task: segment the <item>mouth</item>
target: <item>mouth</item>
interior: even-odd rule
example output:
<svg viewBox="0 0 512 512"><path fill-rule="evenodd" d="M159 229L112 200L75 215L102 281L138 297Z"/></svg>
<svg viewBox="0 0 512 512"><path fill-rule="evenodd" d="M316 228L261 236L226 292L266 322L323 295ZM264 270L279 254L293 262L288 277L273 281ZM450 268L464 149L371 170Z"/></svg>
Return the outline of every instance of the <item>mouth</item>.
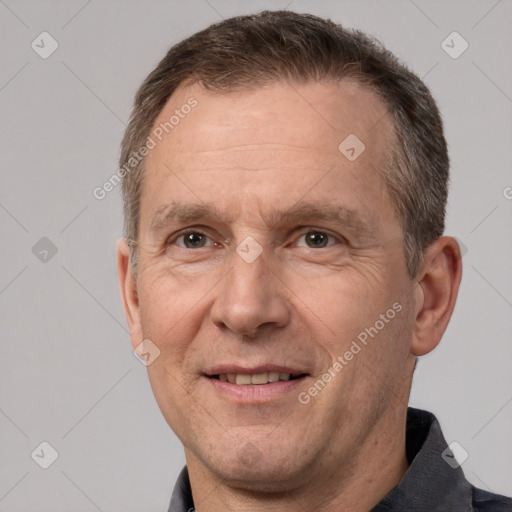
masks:
<svg viewBox="0 0 512 512"><path fill-rule="evenodd" d="M303 368L265 363L257 365L241 365L223 364L210 367L203 373L204 382L209 383L211 390L219 397L237 405L247 405L277 403L293 403L290 399L291 394L296 393L306 385L304 381L310 377L310 373L305 372Z"/></svg>
<svg viewBox="0 0 512 512"><path fill-rule="evenodd" d="M266 371L268 372L250 373L222 373L210 375L207 377L239 386L256 385L265 385L282 381L283 382L300 379L309 375L305 373L296 373L273 371Z"/></svg>
<svg viewBox="0 0 512 512"><path fill-rule="evenodd" d="M295 393L305 385L304 381L310 377L310 373L305 372L303 368L265 363L265 364L247 366L231 365L219 365L209 368L202 374L210 384L215 393L222 397L239 404L246 404L265 403L276 400L289 400L290 393Z"/></svg>

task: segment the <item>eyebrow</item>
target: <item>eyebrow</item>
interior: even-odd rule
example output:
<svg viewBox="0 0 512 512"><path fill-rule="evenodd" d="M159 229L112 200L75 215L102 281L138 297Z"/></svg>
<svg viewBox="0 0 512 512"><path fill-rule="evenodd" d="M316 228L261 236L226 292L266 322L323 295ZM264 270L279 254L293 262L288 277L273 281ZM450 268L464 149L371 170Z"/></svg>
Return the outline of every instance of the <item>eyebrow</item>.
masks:
<svg viewBox="0 0 512 512"><path fill-rule="evenodd" d="M175 222L192 222L211 217L221 218L215 205L207 203L195 204L184 204L173 202L172 203L163 205L155 211L150 227L150 231L155 232L165 228L169 225Z"/></svg>
<svg viewBox="0 0 512 512"><path fill-rule="evenodd" d="M269 212L265 219L267 226L272 227L279 226L289 223L294 223L300 225L307 225L313 222L321 221L345 226L361 234L371 234L372 230L368 221L357 211L340 205L330 204L320 205L316 203L301 202L284 211L274 208ZM221 222L226 223L232 223L234 219L221 213L213 203L206 203L188 204L173 202L161 206L155 211L150 227L150 232L157 232L174 223L196 222L205 219L215 218Z"/></svg>

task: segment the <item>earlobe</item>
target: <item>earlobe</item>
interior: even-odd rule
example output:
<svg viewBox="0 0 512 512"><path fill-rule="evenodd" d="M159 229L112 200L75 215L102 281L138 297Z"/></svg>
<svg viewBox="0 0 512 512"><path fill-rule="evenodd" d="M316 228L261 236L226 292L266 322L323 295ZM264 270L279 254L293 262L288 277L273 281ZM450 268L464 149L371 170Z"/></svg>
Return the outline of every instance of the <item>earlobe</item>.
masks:
<svg viewBox="0 0 512 512"><path fill-rule="evenodd" d="M116 249L117 253L118 275L122 300L126 318L129 327L132 344L135 348L141 342L142 338L139 303L137 291L136 281L130 261L130 247L125 237L118 240Z"/></svg>
<svg viewBox="0 0 512 512"><path fill-rule="evenodd" d="M430 352L438 345L452 315L456 300L462 273L462 265L459 245L453 237L440 237L431 244L425 251L421 270L418 276L419 284L415 294L416 312L411 351L416 356L421 356Z"/></svg>

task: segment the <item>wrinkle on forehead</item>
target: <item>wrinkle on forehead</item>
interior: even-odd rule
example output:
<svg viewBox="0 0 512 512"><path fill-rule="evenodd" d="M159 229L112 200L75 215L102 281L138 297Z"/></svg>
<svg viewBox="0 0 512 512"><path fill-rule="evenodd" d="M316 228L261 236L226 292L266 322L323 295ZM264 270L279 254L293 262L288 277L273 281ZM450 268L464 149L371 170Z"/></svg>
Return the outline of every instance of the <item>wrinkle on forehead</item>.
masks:
<svg viewBox="0 0 512 512"><path fill-rule="evenodd" d="M311 147L282 144L264 144L248 144L228 146L218 148L193 151L176 150L167 152L165 160L172 163L160 170L165 173L172 171L176 173L206 171L297 171L326 172L337 164L343 157L335 146L331 152Z"/></svg>
<svg viewBox="0 0 512 512"><path fill-rule="evenodd" d="M271 147L288 146L303 147L304 135L307 134L307 142L313 148L324 148L332 141L334 151L347 134L354 133L370 144L377 143L383 133L391 128L386 106L376 93L361 85L345 81L325 84L313 82L302 86L297 85L277 84L273 87L247 91L243 90L219 95L204 90L198 83L175 91L162 111L155 124L166 121L170 114L191 96L197 97L198 105L175 129L165 136L179 152L183 147L200 152L249 145L255 142L261 142L261 146ZM192 141L189 134L195 135ZM226 144L226 138L232 139Z"/></svg>
<svg viewBox="0 0 512 512"><path fill-rule="evenodd" d="M289 151L312 152L319 152L319 150L308 146L304 146L288 144L270 143L261 143L257 144L240 144L231 146L217 147L213 149L194 151L194 152L178 150L173 153L178 154L192 154L196 153L201 154L206 154L221 151L250 151L266 149L276 151Z"/></svg>

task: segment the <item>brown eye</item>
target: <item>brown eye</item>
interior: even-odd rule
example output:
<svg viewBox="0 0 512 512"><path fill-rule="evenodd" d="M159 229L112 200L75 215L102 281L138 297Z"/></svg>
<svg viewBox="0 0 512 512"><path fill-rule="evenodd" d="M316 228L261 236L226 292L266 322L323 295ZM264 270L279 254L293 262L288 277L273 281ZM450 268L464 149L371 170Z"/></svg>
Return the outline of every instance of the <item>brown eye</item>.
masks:
<svg viewBox="0 0 512 512"><path fill-rule="evenodd" d="M324 248L331 245L335 244L335 239L333 236L321 231L309 231L301 236L297 245L310 248ZM304 240L304 242L301 241Z"/></svg>
<svg viewBox="0 0 512 512"><path fill-rule="evenodd" d="M322 248L327 246L328 241L328 237L325 233L317 232L310 232L305 235L305 240L308 246L314 248L318 248L318 247Z"/></svg>
<svg viewBox="0 0 512 512"><path fill-rule="evenodd" d="M176 243L180 246L188 249L192 249L201 248L207 246L209 239L207 236L202 233L198 232L189 232L183 234L176 239Z"/></svg>

